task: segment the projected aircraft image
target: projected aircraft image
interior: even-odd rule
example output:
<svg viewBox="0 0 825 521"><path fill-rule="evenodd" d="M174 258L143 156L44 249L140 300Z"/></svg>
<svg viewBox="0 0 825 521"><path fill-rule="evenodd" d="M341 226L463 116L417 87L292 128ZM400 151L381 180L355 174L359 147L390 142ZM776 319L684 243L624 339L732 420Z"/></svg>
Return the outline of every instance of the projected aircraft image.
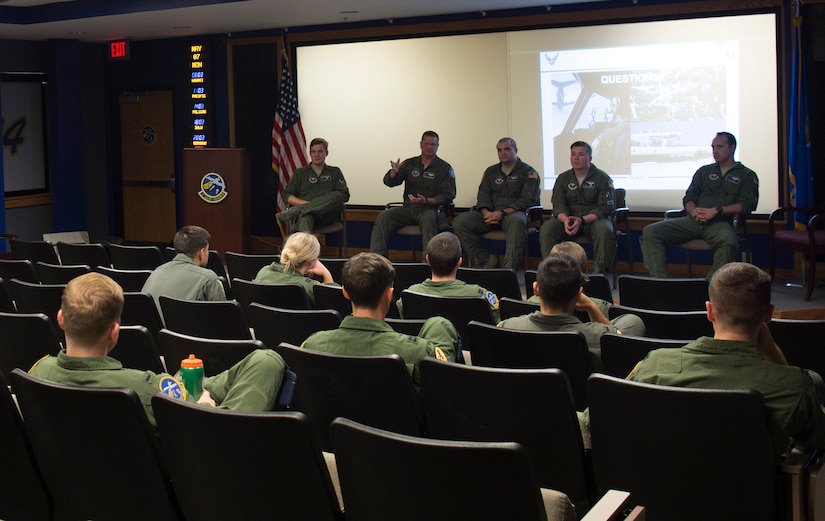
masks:
<svg viewBox="0 0 825 521"><path fill-rule="evenodd" d="M541 54L542 112L543 138L545 145L545 187L551 187L556 174L569 169L569 146L576 141L586 141L593 147L593 163L629 188L652 189L671 185L678 177L686 185L695 169L709 161L709 137L720 129L735 131L738 126L738 105L735 81L728 78L736 73L737 64L736 41L712 44L716 52L703 55L705 43L673 46L672 54L651 53L651 47L623 48L617 57L615 48L565 51L548 51ZM669 62L685 65L652 67L658 55ZM632 64L643 60L647 65L616 68L623 63ZM686 63L678 57L682 55L691 55ZM706 63L696 63L698 57Z"/></svg>

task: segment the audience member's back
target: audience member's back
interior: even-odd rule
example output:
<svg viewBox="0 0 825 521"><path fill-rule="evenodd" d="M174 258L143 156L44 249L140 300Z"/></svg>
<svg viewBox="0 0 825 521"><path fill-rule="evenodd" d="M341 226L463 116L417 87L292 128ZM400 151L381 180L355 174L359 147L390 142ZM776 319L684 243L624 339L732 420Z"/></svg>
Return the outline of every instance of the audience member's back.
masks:
<svg viewBox="0 0 825 521"><path fill-rule="evenodd" d="M426 246L425 257L431 269L432 276L424 281L413 285L408 288L410 291L438 296L483 296L488 301L491 313L496 324L500 321L499 301L497 296L492 292L476 284L468 284L456 278L458 268L461 264L461 245L457 236L449 232L441 232L433 237ZM396 305L403 319L403 308L402 301L398 297Z"/></svg>
<svg viewBox="0 0 825 521"><path fill-rule="evenodd" d="M209 234L205 229L195 226L185 226L176 233L174 240L175 249L178 253L172 260L160 266L153 271L142 288L142 292L150 294L160 310L158 300L160 296L167 296L181 299L206 301L225 300L225 292L222 284L216 273L206 267L209 256Z"/></svg>

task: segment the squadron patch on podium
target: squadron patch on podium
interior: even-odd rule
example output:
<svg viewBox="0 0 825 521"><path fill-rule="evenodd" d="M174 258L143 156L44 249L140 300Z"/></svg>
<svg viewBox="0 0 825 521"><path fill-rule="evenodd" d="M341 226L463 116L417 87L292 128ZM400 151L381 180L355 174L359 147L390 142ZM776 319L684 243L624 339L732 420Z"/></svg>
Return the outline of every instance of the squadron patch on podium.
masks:
<svg viewBox="0 0 825 521"><path fill-rule="evenodd" d="M203 176L201 183L201 190L197 193L202 199L208 203L213 204L221 202L228 194L225 182L223 178L219 173L211 172Z"/></svg>

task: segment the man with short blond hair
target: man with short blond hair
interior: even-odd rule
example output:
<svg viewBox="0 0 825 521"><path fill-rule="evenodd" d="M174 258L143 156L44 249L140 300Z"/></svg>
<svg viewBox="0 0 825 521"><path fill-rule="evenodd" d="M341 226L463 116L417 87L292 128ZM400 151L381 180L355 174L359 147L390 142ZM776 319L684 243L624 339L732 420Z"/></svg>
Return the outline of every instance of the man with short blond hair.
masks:
<svg viewBox="0 0 825 521"><path fill-rule="evenodd" d="M283 238L295 231L311 233L316 225L327 225L340 220L344 204L349 200L350 196L346 181L340 168L326 164L325 160L328 155L328 143L325 139L317 137L310 141L309 151L311 163L295 170L281 197L291 206L276 215L276 220Z"/></svg>
<svg viewBox="0 0 825 521"><path fill-rule="evenodd" d="M91 387L125 387L133 389L137 393L151 424L155 425L151 397L159 392L181 400L195 401L176 377L165 373L157 374L151 371L124 368L120 361L108 356L118 341L124 300L122 288L107 276L91 272L71 280L64 291L57 317L58 324L65 332L65 348L56 356L47 356L38 361L29 371L32 375L55 382ZM251 412L269 411L274 407L286 368L283 359L274 351L261 349L254 351L228 370L205 379L203 395L196 402L206 405Z"/></svg>

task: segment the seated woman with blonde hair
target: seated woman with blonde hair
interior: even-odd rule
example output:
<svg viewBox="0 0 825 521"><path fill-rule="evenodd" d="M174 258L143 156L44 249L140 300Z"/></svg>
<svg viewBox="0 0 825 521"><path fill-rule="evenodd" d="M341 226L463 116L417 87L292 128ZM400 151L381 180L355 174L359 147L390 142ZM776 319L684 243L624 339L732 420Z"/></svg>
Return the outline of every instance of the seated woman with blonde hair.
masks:
<svg viewBox="0 0 825 521"><path fill-rule="evenodd" d="M294 283L303 287L309 298L310 303L314 306L313 286L320 283L315 277L322 279L324 284L335 284L330 272L318 259L320 252L320 244L316 237L310 234L302 232L297 232L288 236L282 248L279 261L262 268L255 277L254 282L272 283Z"/></svg>

